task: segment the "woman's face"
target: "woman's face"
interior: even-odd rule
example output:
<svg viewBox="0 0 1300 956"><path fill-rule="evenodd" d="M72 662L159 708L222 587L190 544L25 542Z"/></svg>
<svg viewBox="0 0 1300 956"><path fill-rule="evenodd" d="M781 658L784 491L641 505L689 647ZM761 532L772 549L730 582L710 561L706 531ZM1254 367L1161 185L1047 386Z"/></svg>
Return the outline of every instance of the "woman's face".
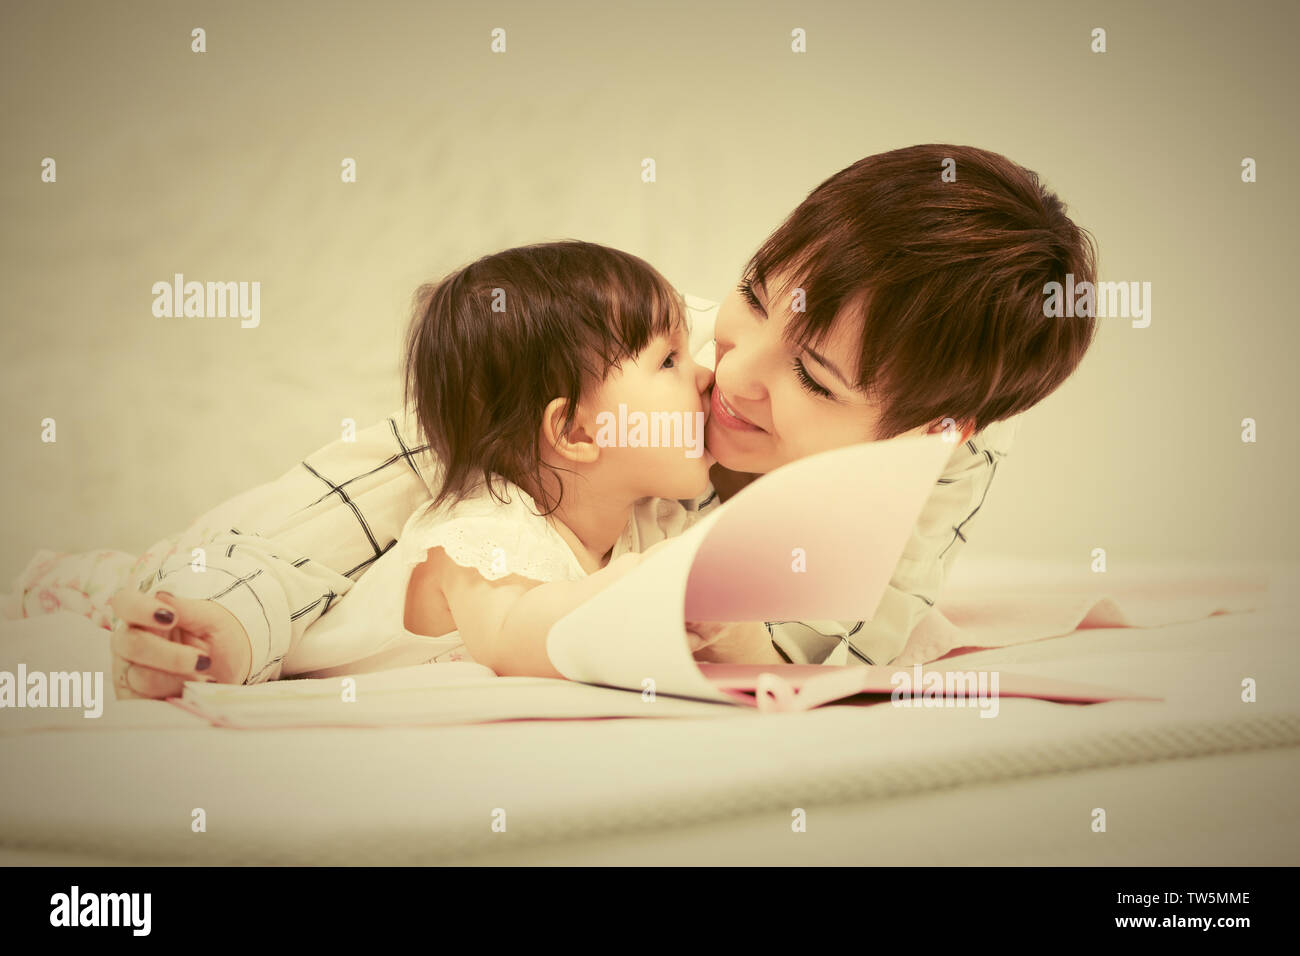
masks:
<svg viewBox="0 0 1300 956"><path fill-rule="evenodd" d="M787 277L773 276L766 287L747 287L756 300L750 303L740 288L732 291L721 304L715 322L715 375L710 416L706 426L706 446L721 466L733 471L763 474L798 458L839 447L875 439L879 408L850 386L856 379L856 350L862 318L849 308L839 314L826 341L812 352L791 347L782 336L791 314L792 296L781 292Z"/></svg>

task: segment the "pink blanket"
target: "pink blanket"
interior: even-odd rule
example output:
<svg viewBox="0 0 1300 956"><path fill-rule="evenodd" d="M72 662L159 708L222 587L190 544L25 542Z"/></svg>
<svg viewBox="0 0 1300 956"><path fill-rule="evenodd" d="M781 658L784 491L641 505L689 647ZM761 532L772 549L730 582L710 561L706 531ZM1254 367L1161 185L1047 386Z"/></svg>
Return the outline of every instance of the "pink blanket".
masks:
<svg viewBox="0 0 1300 956"><path fill-rule="evenodd" d="M0 616L9 619L27 618L64 611L87 617L98 626L111 630L117 621L108 602L112 595L129 583L143 567L146 556L139 559L123 552L110 550L79 553L64 553L42 550L35 555L14 582L10 593L0 596Z"/></svg>
<svg viewBox="0 0 1300 956"><path fill-rule="evenodd" d="M910 665L989 648L1001 647L1066 635L1080 629L1125 627L1138 628L1155 627L1261 608L1296 592L1295 582L1300 573L1295 565L1233 569L1204 566L1137 566L1095 574L1088 566L1038 565L1002 560L986 560L956 567L938 603L914 629L902 654L892 663Z"/></svg>

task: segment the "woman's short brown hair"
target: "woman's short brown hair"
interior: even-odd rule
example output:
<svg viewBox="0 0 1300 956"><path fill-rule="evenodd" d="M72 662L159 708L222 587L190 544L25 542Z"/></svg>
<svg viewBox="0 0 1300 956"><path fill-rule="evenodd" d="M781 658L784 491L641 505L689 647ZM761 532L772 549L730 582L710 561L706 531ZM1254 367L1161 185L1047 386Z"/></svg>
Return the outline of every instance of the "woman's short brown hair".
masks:
<svg viewBox="0 0 1300 956"><path fill-rule="evenodd" d="M614 368L687 320L683 301L674 288L647 262L629 253L577 239L516 247L483 257L436 282L419 287L407 338L406 382L407 402L440 463L440 487L435 490L433 505L463 499L482 479L493 496L504 501L492 483L494 475L523 488L548 515L561 501L550 502L541 481L542 462L540 440L543 411L557 397L569 402L562 432L571 429L579 401Z"/></svg>
<svg viewBox="0 0 1300 956"><path fill-rule="evenodd" d="M746 266L746 280L764 288L774 274L791 278L785 288L803 288L806 310L794 312L785 334L798 349L822 341L842 307L860 308L864 317L856 376L858 388L882 406L876 438L885 439L948 417L979 429L1030 408L1057 388L1077 367L1096 333L1093 317L1049 318L1044 315L1045 285L1072 273L1076 282L1096 282L1096 250L1091 236L1072 222L1061 199L1041 185L1036 174L995 153L970 147L937 144L913 146L864 158L827 179L804 200L758 250ZM945 167L955 172L955 181L945 181Z"/></svg>

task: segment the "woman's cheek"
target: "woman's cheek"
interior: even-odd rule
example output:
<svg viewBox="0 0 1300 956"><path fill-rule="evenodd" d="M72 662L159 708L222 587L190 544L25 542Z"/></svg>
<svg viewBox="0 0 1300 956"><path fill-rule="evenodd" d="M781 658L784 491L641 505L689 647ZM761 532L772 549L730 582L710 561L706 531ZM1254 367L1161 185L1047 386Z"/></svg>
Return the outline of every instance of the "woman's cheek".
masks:
<svg viewBox="0 0 1300 956"><path fill-rule="evenodd" d="M783 438L783 449L791 460L822 452L851 442L841 434L842 430L829 410L823 410L821 415L810 412L800 416L796 425L787 424L779 433Z"/></svg>

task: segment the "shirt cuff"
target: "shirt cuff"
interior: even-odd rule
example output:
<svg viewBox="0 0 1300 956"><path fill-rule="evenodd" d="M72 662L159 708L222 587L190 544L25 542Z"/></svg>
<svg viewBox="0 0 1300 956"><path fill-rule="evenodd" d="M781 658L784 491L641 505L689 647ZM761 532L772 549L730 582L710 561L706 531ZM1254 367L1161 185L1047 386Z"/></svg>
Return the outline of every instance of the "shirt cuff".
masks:
<svg viewBox="0 0 1300 956"><path fill-rule="evenodd" d="M835 621L777 622L768 625L778 649L794 663L840 666L854 664L871 665L888 665L904 651L913 629L930 607L920 596L899 591L888 587L873 618L866 621Z"/></svg>
<svg viewBox="0 0 1300 956"><path fill-rule="evenodd" d="M845 634L842 645L833 656L836 663L868 663L876 665L887 665L902 654L916 626L932 605L917 594L901 591L891 586L886 588L875 615L854 633L851 628Z"/></svg>
<svg viewBox="0 0 1300 956"><path fill-rule="evenodd" d="M288 605L282 590L266 570L257 566L209 566L203 571L196 571L188 564L160 571L151 584L149 594L163 591L180 598L214 601L234 615L247 634L252 654L249 674L244 683L249 684L275 679L290 645L291 628Z"/></svg>

